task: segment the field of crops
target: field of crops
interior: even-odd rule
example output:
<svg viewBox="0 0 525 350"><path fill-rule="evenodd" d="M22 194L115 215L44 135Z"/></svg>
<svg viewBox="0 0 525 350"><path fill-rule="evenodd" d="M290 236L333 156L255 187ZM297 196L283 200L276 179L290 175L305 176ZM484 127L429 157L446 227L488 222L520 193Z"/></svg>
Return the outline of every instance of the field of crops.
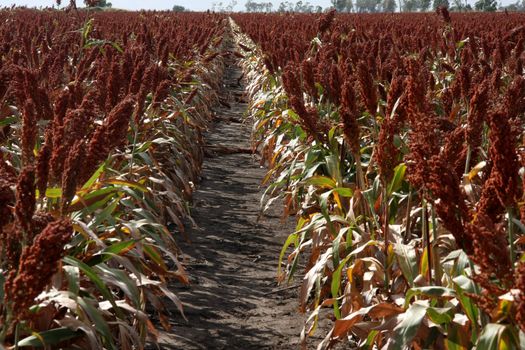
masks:
<svg viewBox="0 0 525 350"><path fill-rule="evenodd" d="M238 35L249 58L243 64L250 81L255 138L270 170L264 181L268 186L264 202L268 206L278 198L284 202L284 214L297 216L297 227L285 243L280 257L279 278L287 280L304 275L300 292L300 308L310 316L302 334L304 340L315 332L321 309L332 308L333 327L318 347L325 348L345 339L363 348L402 349L480 349L525 348L525 267L524 142L525 80L523 75L525 28L523 14L450 14L443 8L437 14L327 15L234 15L234 20L249 37ZM304 271L298 270L302 260L306 266Z"/></svg>
<svg viewBox="0 0 525 350"><path fill-rule="evenodd" d="M45 343L51 346L71 339L67 346L80 349L123 349L140 348L155 335L155 328L146 314L146 306L154 308L166 328L164 304L168 298L182 308L177 296L166 287L171 278L188 283L186 272L176 257L175 240L166 225L172 222L181 233L184 228L182 221L187 215L186 204L202 162L201 135L211 117L211 110L222 69L222 40L227 21L221 16L203 14L139 13L103 13L15 10L0 12L1 63L0 168L0 213L2 292L0 342L7 345L30 346Z"/></svg>
<svg viewBox="0 0 525 350"><path fill-rule="evenodd" d="M0 10L0 343L7 348L34 347L81 349L140 349L156 341L158 327L176 333L165 304L172 303L184 319L184 304L170 286L190 283L177 242L185 239L191 201L206 153L205 131L215 120L214 107L228 104L218 96L229 88L223 82L224 69L235 59L242 69L249 103L246 121L253 124L253 147L269 171L261 181L266 186L261 210L278 207L284 219L294 216L296 225L275 257L277 278L283 285L299 279L299 310L308 316L300 337L304 347L330 348L342 342L351 349L525 349L525 25L525 15L513 13L481 14L449 14L446 9L424 14L233 14L150 12L106 12L11 9ZM326 329L317 326L326 317L331 326L314 345L310 338Z"/></svg>

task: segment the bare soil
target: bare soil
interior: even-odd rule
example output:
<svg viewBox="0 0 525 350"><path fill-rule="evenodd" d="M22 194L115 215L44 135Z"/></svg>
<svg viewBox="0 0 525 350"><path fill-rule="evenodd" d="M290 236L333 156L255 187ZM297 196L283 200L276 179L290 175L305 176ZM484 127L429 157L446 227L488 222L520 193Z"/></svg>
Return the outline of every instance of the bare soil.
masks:
<svg viewBox="0 0 525 350"><path fill-rule="evenodd" d="M277 261L283 242L293 229L292 222L283 223L278 212L267 214L258 221L262 191L260 184L266 170L260 166L256 155L250 154L250 145L251 124L243 122L246 105L240 70L232 60L228 65L225 72L221 106L216 109L217 119L206 137L208 143L202 176L193 200L192 216L198 228L190 228L187 234L192 243L180 239L179 246L184 254L183 261L191 277L191 286L172 285L172 289L183 302L187 323L174 307L170 310L172 331L160 333L159 344L161 349L300 349L299 337L306 317L298 312L297 288L290 288L276 283ZM313 346L320 339L312 339L308 342Z"/></svg>

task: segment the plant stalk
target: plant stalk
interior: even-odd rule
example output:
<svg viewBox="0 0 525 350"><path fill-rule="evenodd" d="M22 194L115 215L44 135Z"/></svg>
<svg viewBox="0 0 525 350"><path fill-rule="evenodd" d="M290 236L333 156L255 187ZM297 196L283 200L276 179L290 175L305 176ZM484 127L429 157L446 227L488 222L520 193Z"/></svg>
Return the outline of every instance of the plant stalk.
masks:
<svg viewBox="0 0 525 350"><path fill-rule="evenodd" d="M410 240L411 218L411 209L412 195L412 191L410 187L409 188L409 189L407 201L406 223L405 234L405 242L407 242Z"/></svg>
<svg viewBox="0 0 525 350"><path fill-rule="evenodd" d="M138 137L138 125L133 125L133 129L135 129L133 143L132 149L130 162L129 165L129 172L130 180L133 173L134 159L136 148L137 141Z"/></svg>
<svg viewBox="0 0 525 350"><path fill-rule="evenodd" d="M508 221L508 238L509 242L510 258L511 264L513 269L514 269L515 257L514 236L513 221L514 216L513 209L514 208L510 207L508 209L507 207Z"/></svg>
<svg viewBox="0 0 525 350"><path fill-rule="evenodd" d="M468 145L467 148L467 152L465 166L464 174L468 174L470 169L470 165L472 154L472 150L470 145Z"/></svg>
<svg viewBox="0 0 525 350"><path fill-rule="evenodd" d="M360 156L360 154L354 154L354 156L356 164L356 169L357 185L360 190L363 190L365 187L365 183L363 171Z"/></svg>
<svg viewBox="0 0 525 350"><path fill-rule="evenodd" d="M354 153L353 156L355 160L356 166L356 176L357 188L362 192L365 188L365 183L363 170L361 162L360 153ZM371 224L369 224L367 219L372 216L372 214L368 205L367 200L363 194L362 197L363 200L362 205L363 215L365 218L365 228L367 225L372 239L376 239L375 234Z"/></svg>
<svg viewBox="0 0 525 350"><path fill-rule="evenodd" d="M431 209L432 231L433 262L434 268L434 284L440 287L441 283L441 276L442 278L441 272L440 257L438 244L438 240L439 234L437 228L437 223L434 205L431 205Z"/></svg>
<svg viewBox="0 0 525 350"><path fill-rule="evenodd" d="M432 281L432 255L431 250L432 250L430 242L430 236L428 219L427 204L425 199L423 199L422 204L422 229L423 233L424 245L426 247L427 253L428 275L428 280L430 284Z"/></svg>
<svg viewBox="0 0 525 350"><path fill-rule="evenodd" d="M15 326L15 333L14 346L14 350L18 350L19 348L18 341L19 343L19 324L17 321L17 324Z"/></svg>
<svg viewBox="0 0 525 350"><path fill-rule="evenodd" d="M384 243L385 267L385 290L389 293L388 289L390 284L390 266L388 266L388 260L389 236L388 238L389 232L389 214L388 195L386 186L384 184L383 189L383 221Z"/></svg>

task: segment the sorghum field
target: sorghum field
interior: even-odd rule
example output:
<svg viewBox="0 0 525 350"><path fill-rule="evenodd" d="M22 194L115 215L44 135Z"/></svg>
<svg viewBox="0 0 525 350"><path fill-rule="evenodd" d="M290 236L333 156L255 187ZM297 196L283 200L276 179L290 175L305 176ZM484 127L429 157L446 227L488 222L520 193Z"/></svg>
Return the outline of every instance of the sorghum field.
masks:
<svg viewBox="0 0 525 350"><path fill-rule="evenodd" d="M443 7L436 13L390 14L232 14L69 10L0 9L0 348L89 349L332 349L525 349L525 15L516 13L450 13Z"/></svg>

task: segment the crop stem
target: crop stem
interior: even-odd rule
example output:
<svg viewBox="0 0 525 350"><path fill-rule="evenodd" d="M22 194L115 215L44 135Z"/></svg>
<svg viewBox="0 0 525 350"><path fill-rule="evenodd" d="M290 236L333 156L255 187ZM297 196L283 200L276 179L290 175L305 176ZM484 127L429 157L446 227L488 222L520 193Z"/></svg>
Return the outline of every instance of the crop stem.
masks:
<svg viewBox="0 0 525 350"><path fill-rule="evenodd" d="M439 232L438 234L436 215L434 206L432 203L431 208L432 232L432 239L433 256L434 274L434 284L438 286L441 285L441 274L440 257L438 243L438 238Z"/></svg>
<svg viewBox="0 0 525 350"><path fill-rule="evenodd" d="M410 239L411 220L411 209L412 195L412 191L410 187L409 188L407 202L406 220L405 235L405 240L407 243Z"/></svg>
<svg viewBox="0 0 525 350"><path fill-rule="evenodd" d="M465 166L464 174L468 174L470 169L470 165L472 154L472 150L470 145L468 145L467 148L467 152Z"/></svg>
<svg viewBox="0 0 525 350"><path fill-rule="evenodd" d="M514 215L512 206L507 208L508 220L508 237L509 243L510 259L512 266L513 269L514 267L515 259L515 255L514 238L513 219Z"/></svg>
<svg viewBox="0 0 525 350"><path fill-rule="evenodd" d="M363 170L361 161L361 157L359 153L354 153L353 155L355 160L356 168L356 176L357 188L362 192L365 188L365 182ZM375 239L375 233L372 225L368 223L367 218L372 217L372 213L368 205L368 201L363 194L363 200L362 205L363 215L365 218L365 226L368 225L370 233L372 239Z"/></svg>
<svg viewBox="0 0 525 350"><path fill-rule="evenodd" d="M134 160L137 143L138 135L138 125L132 122L132 129L134 129L134 135L132 149L129 165L129 173L130 179L133 174Z"/></svg>
<svg viewBox="0 0 525 350"><path fill-rule="evenodd" d="M384 184L383 189L383 221L384 243L385 267L385 289L388 293L388 288L390 284L390 266L388 266L388 257L389 239L388 234L389 236L389 208L388 203L389 201L387 188Z"/></svg>
<svg viewBox="0 0 525 350"><path fill-rule="evenodd" d="M425 199L423 199L422 204L422 226L424 246L426 247L427 253L428 275L428 280L430 284L432 280L432 256L430 238L429 226L428 219L427 204Z"/></svg>
<svg viewBox="0 0 525 350"><path fill-rule="evenodd" d="M19 325L21 325L17 322L15 326L15 335L14 346L14 350L18 350L19 348L18 341L19 343Z"/></svg>

